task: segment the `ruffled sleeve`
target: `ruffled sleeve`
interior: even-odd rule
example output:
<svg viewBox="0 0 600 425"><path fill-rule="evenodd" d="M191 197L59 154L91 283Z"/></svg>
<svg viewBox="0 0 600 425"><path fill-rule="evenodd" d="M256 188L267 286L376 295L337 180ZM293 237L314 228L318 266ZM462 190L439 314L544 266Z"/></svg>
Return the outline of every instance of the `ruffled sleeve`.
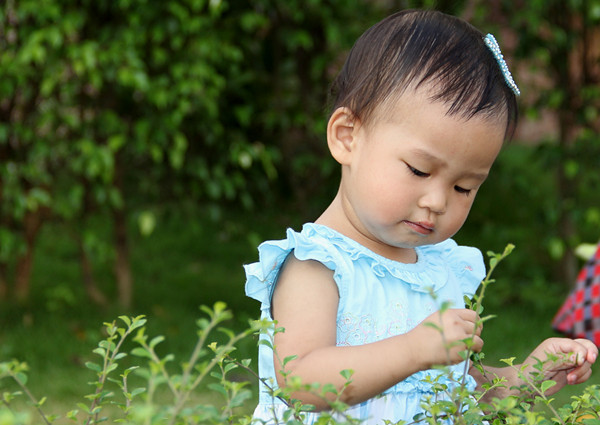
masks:
<svg viewBox="0 0 600 425"><path fill-rule="evenodd" d="M287 229L286 239L275 241L265 241L258 247L259 255L259 261L255 263L244 266L247 280L245 285L246 295L261 302L261 310L266 311L270 309L271 300L278 275L288 255L293 251L296 258L300 260L317 260L334 272L334 279L338 284L340 275L346 272L347 266L346 261L342 258L337 250L333 249L330 241L323 237L311 231L310 227L305 225L303 231L299 233L291 229Z"/></svg>
<svg viewBox="0 0 600 425"><path fill-rule="evenodd" d="M458 280L464 295L471 297L475 294L486 273L483 257L481 253L477 248L465 246L459 246L453 239L449 239L433 246L433 249L439 250L440 255L444 260Z"/></svg>
<svg viewBox="0 0 600 425"><path fill-rule="evenodd" d="M244 268L247 278L245 287L246 295L261 302L261 308L269 307L273 289L278 274L282 264L291 250L288 246L286 239L281 241L268 241L264 242L258 247L259 255L259 261L255 263L244 265Z"/></svg>

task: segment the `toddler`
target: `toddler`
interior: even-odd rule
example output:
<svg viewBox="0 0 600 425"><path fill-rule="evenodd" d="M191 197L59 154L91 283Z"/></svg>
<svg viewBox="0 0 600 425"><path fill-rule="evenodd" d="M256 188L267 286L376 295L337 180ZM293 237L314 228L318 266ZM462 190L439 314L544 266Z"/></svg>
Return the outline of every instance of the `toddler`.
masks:
<svg viewBox="0 0 600 425"><path fill-rule="evenodd" d="M260 262L245 266L247 295L260 301L263 318L274 319L285 331L274 334L275 355L269 345L259 345L259 374L277 387L286 385L279 359L297 355L284 368L289 377L299 377L303 383L333 384L340 390L346 381L339 371L353 370L352 381L342 394L342 400L350 406L346 413L371 425L407 420L422 412L421 399L433 391L427 376L450 386L464 378L471 391L486 380L476 369L465 364L460 352L466 349L463 339L473 337L472 351L479 352L483 344L478 314L464 307L464 295L472 296L485 275L484 261L478 249L458 245L450 238L460 229L505 140L511 137L516 124L518 89L511 76L493 36L486 36L460 19L434 11L409 10L392 15L366 31L356 42L332 87L333 108L327 127L327 143L333 157L341 166L341 182L334 200L314 222L305 224L300 232L288 230L285 240L263 242L259 248ZM545 368L544 376L558 382L552 390L587 380L598 349L586 339L552 338L541 343L524 362L531 365L550 354L572 353L563 361ZM263 386L254 417L266 423L281 423L286 406ZM315 411L307 413L305 423L314 423L330 401L309 392L298 392L292 397L315 406ZM509 384L491 395L503 397L520 381L512 368L487 368L486 374L505 376ZM441 304L450 302L452 307L440 315ZM432 367L450 365L444 372ZM427 325L434 322L442 331Z"/></svg>

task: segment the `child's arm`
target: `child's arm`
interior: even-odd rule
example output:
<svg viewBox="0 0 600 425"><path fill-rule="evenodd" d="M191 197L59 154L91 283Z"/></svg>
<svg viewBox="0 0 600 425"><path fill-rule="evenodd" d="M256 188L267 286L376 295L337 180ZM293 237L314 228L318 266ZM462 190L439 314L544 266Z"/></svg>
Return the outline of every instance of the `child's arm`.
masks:
<svg viewBox="0 0 600 425"><path fill-rule="evenodd" d="M586 339L550 338L541 343L526 359L522 364L527 366L524 370L525 375L534 372L540 372L535 366L538 360L545 362L542 370L545 380L554 380L557 384L546 391L546 395L552 395L567 385L583 383L592 375L591 367L598 355L598 348L590 341ZM500 398L510 395L518 394L518 389L511 389L511 387L519 387L524 383L518 373L522 365L517 365L513 367L496 368L484 366L487 378L474 368L469 371L480 385L495 375L506 378L505 388L498 388L487 394L487 400L496 397ZM556 360L551 359L556 356Z"/></svg>
<svg viewBox="0 0 600 425"><path fill-rule="evenodd" d="M301 378L302 383L334 384L336 388L341 389L346 380L340 374L341 370L349 369L354 371L351 385L343 392L342 401L351 404L359 403L379 394L417 371L427 369L436 364L459 363L462 359L458 352L465 349L464 344L454 345L447 354L445 343L452 343L471 337L475 324L479 318L473 311L465 309L448 310L443 314L441 323L437 313L425 320L434 322L443 328L446 341L442 340L439 330L420 324L410 332L366 345L341 347L336 346L336 322L339 299L337 287L333 279L333 272L319 262L297 260L292 254L288 258L280 273L272 302L272 316L285 331L275 335L275 350L280 360L296 354L297 358L286 365L286 370ZM296 393L292 396L321 410L329 407L325 401L311 394ZM275 358L278 386L285 387L284 379L280 373L281 367ZM478 334L474 339L474 350L479 351L483 343ZM370 302L366 299L360 302Z"/></svg>

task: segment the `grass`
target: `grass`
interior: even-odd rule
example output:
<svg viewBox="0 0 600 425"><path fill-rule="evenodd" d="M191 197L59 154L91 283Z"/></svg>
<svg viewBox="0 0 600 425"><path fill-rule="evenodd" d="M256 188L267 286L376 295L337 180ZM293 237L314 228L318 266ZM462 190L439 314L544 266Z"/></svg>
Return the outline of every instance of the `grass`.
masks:
<svg viewBox="0 0 600 425"><path fill-rule="evenodd" d="M135 278L135 304L130 312L114 307L103 309L90 304L85 297L81 285L75 245L64 225L52 224L46 227L39 241L32 281L32 300L27 306L15 306L5 303L0 306L0 360L17 358L30 364L29 386L37 397L48 396L48 405L64 414L92 390L88 382L94 379L94 373L84 366L85 362L96 359L92 351L102 336L103 322L111 321L121 314L148 316L148 334L167 337L160 347L164 355L172 352L179 361L188 356L196 340L195 320L201 315L198 307L222 300L227 302L236 316L229 326L240 330L251 319L258 315L258 303L245 297L242 264L256 261L256 244L263 240L283 237L286 226L297 228L302 221L297 217L281 215L244 217L239 213L230 213L217 225L200 210L185 213L181 212L161 215L158 228L147 238L132 230L132 262ZM555 335L550 326L550 321L561 300L557 299L532 312L531 308L520 304L496 305L492 302L485 312L499 317L486 323L483 335L487 362L499 366L498 359L515 356L520 361L544 338ZM98 284L106 294L114 297L115 289L112 283L110 256L99 250L94 258ZM249 340L239 346L239 358L256 358L255 341ZM557 397L559 406L581 390L581 386L567 389ZM101 230L107 225L101 220L96 224ZM600 383L600 376L594 376L591 382ZM493 298L493 284L486 293ZM502 264L496 274L502 276ZM108 228L103 235L108 240Z"/></svg>

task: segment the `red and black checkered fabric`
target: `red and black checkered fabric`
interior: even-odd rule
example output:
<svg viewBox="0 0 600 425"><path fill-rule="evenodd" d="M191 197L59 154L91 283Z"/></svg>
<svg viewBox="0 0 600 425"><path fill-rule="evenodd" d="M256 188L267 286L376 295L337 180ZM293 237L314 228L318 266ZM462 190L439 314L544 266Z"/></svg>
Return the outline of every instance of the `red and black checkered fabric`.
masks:
<svg viewBox="0 0 600 425"><path fill-rule="evenodd" d="M567 335L574 338L586 338L592 341L600 348L600 243L595 253L586 263L580 272L578 276L574 290L571 292L555 316L552 323L554 329Z"/></svg>

